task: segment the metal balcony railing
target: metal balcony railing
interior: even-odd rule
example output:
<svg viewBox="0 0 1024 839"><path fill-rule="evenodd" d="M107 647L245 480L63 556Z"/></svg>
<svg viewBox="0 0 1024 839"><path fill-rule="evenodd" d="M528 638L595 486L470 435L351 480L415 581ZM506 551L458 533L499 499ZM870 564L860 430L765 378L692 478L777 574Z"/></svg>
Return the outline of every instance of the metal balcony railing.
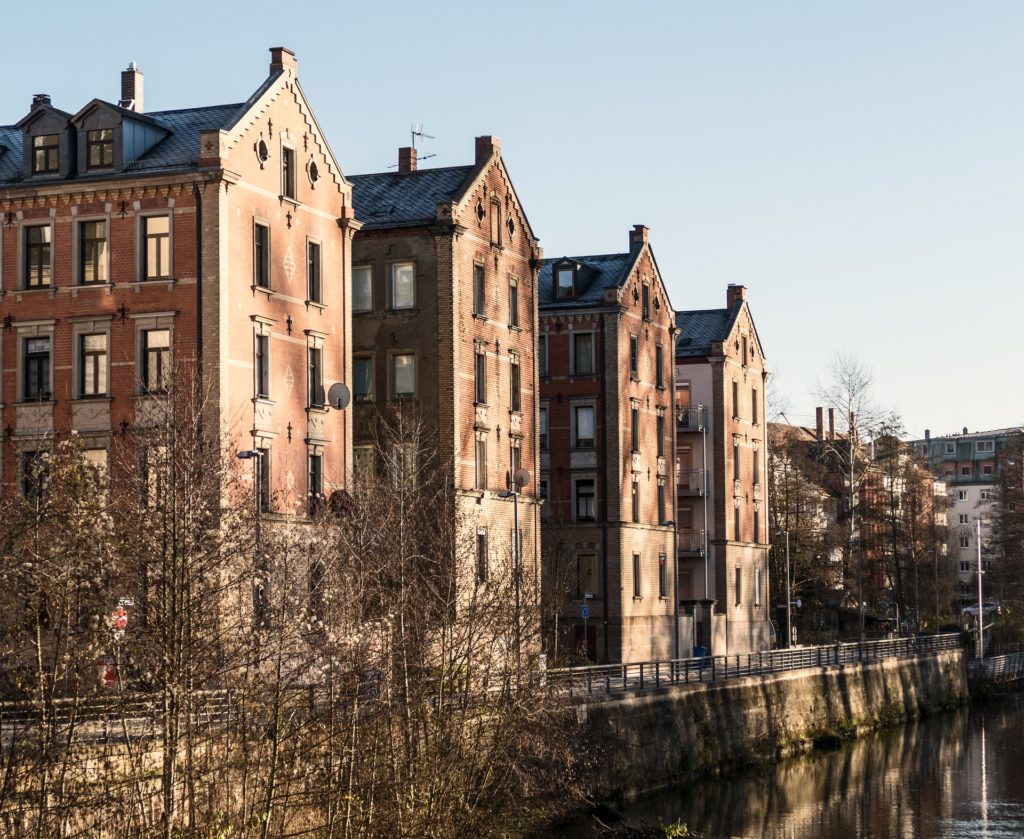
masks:
<svg viewBox="0 0 1024 839"><path fill-rule="evenodd" d="M704 530L681 530L678 534L678 542L680 555L702 555L704 551Z"/></svg>
<svg viewBox="0 0 1024 839"><path fill-rule="evenodd" d="M691 407L676 407L676 421L677 429L683 431L692 431L699 432L704 431L707 423L707 412L705 406L700 405Z"/></svg>
<svg viewBox="0 0 1024 839"><path fill-rule="evenodd" d="M704 469L689 469L687 470L677 470L677 489L679 495L690 496L696 496L703 495L705 490L704 483Z"/></svg>

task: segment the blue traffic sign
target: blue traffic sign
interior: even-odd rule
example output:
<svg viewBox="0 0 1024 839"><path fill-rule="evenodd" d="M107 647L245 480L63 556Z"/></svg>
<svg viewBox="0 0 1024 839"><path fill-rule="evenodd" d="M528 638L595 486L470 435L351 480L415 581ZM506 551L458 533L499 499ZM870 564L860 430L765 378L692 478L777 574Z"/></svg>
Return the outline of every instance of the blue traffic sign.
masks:
<svg viewBox="0 0 1024 839"><path fill-rule="evenodd" d="M584 604L581 608L581 614L583 619L585 620L589 618L589 606Z"/></svg>

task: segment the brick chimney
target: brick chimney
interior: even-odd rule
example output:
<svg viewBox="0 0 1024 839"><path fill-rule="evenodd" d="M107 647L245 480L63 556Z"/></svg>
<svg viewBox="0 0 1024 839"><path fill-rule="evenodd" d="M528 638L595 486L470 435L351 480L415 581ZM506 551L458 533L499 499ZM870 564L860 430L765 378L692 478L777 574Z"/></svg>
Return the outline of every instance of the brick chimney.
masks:
<svg viewBox="0 0 1024 839"><path fill-rule="evenodd" d="M398 167L399 174L407 174L417 171L417 151L415 147L403 147L399 148Z"/></svg>
<svg viewBox="0 0 1024 839"><path fill-rule="evenodd" d="M475 162L478 164L485 161L491 157L492 153L496 156L500 154L500 139L491 135L483 135L475 138Z"/></svg>
<svg viewBox="0 0 1024 839"><path fill-rule="evenodd" d="M293 51L284 47L275 47L270 49L271 54L270 73L272 74L280 70L289 71L292 76L296 76L298 64Z"/></svg>
<svg viewBox="0 0 1024 839"><path fill-rule="evenodd" d="M727 288L727 308L731 308L736 302L746 300L746 286L734 284L729 284Z"/></svg>
<svg viewBox="0 0 1024 839"><path fill-rule="evenodd" d="M126 70L121 72L121 94L119 106L139 113L143 113L143 74L132 61Z"/></svg>
<svg viewBox="0 0 1024 839"><path fill-rule="evenodd" d="M816 407L816 438L818 442L822 441L824 432L823 425L823 407ZM730 286L731 290L735 286Z"/></svg>
<svg viewBox="0 0 1024 839"><path fill-rule="evenodd" d="M924 434L924 438L926 442L930 441L930 429L925 429Z"/></svg>
<svg viewBox="0 0 1024 839"><path fill-rule="evenodd" d="M630 248L637 244L647 243L649 240L649 229L647 226L640 224L635 224L629 234L629 244Z"/></svg>
<svg viewBox="0 0 1024 839"><path fill-rule="evenodd" d="M51 105L51 98L49 94L40 93L32 96L32 107L39 105Z"/></svg>
<svg viewBox="0 0 1024 839"><path fill-rule="evenodd" d="M828 410L828 439L832 440L836 440L835 431L835 424L834 409L830 407Z"/></svg>

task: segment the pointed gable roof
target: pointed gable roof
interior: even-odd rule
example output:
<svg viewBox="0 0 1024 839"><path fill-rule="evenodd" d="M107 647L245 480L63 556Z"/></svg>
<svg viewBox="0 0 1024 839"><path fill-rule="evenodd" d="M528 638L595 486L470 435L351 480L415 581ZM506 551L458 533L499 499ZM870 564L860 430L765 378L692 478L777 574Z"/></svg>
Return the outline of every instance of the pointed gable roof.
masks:
<svg viewBox="0 0 1024 839"><path fill-rule="evenodd" d="M619 288L627 281L643 249L643 243L637 243L626 253L564 257L556 259L545 259L541 261L538 282L538 305L540 309L593 307L603 304L605 289ZM556 265L567 260L579 266L577 273L577 295L561 299L556 296L554 270Z"/></svg>
<svg viewBox="0 0 1024 839"><path fill-rule="evenodd" d="M746 299L736 299L730 307L718 309L693 310L676 312L676 323L678 330L676 338L676 358L682 358L707 356L712 354L714 344L728 340L733 333L742 313L746 311L758 352L764 358L763 350L753 317Z"/></svg>
<svg viewBox="0 0 1024 839"><path fill-rule="evenodd" d="M448 168L425 169L407 173L389 172L349 176L353 187L353 203L357 219L364 224L363 230L429 224L436 220L437 204L457 201L456 196L470 178L474 166L457 166Z"/></svg>

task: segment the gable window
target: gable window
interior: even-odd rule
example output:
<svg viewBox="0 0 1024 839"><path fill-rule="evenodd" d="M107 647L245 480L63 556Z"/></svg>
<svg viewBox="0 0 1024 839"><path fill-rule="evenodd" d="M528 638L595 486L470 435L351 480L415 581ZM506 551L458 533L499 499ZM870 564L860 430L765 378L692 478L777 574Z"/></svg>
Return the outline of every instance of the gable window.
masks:
<svg viewBox="0 0 1024 839"><path fill-rule="evenodd" d="M556 267L556 296L559 298L570 298L575 296L574 282L575 276L575 272L572 266Z"/></svg>
<svg viewBox="0 0 1024 839"><path fill-rule="evenodd" d="M166 329L150 329L142 332L142 382L143 392L153 394L167 393L170 377L170 332Z"/></svg>
<svg viewBox="0 0 1024 839"><path fill-rule="evenodd" d="M391 269L391 287L392 309L409 309L415 306L415 265L410 262L392 264Z"/></svg>
<svg viewBox="0 0 1024 839"><path fill-rule="evenodd" d="M573 333L573 367L574 375L593 375L594 371L593 340L593 333Z"/></svg>
<svg viewBox="0 0 1024 839"><path fill-rule="evenodd" d="M372 268L368 266L353 267L352 276L352 306L353 312L367 312L372 311L373 305L372 280Z"/></svg>
<svg viewBox="0 0 1024 839"><path fill-rule="evenodd" d="M541 450L548 450L548 409L545 405L539 408L539 444Z"/></svg>
<svg viewBox="0 0 1024 839"><path fill-rule="evenodd" d="M322 349L318 347L308 347L309 386L308 405L312 408L323 408L325 403L325 397L323 383L323 372Z"/></svg>
<svg viewBox="0 0 1024 839"><path fill-rule="evenodd" d="M511 281L509 287L509 326L515 328L519 327L519 306L518 287L516 281Z"/></svg>
<svg viewBox="0 0 1024 839"><path fill-rule="evenodd" d="M484 405L487 401L486 372L486 353L482 345L478 344L475 356L475 400L477 404Z"/></svg>
<svg viewBox="0 0 1024 839"><path fill-rule="evenodd" d="M656 387L660 389L665 388L664 365L664 348L661 344L657 344L655 350L656 382Z"/></svg>
<svg viewBox="0 0 1024 839"><path fill-rule="evenodd" d="M638 380L638 337L631 334L630 339L629 349L630 377L634 380Z"/></svg>
<svg viewBox="0 0 1024 839"><path fill-rule="evenodd" d="M593 448L595 439L595 410L592 405L574 407L575 433L575 448Z"/></svg>
<svg viewBox="0 0 1024 839"><path fill-rule="evenodd" d="M476 562L477 580L484 583L488 578L488 560L487 537L487 529L482 527L477 529L476 536Z"/></svg>
<svg viewBox="0 0 1024 839"><path fill-rule="evenodd" d="M511 382L511 411L516 412L521 412L521 388L520 365L517 356L511 356L510 360Z"/></svg>
<svg viewBox="0 0 1024 839"><path fill-rule="evenodd" d="M537 353L538 375L542 376L548 376L548 333L543 333L538 336Z"/></svg>
<svg viewBox="0 0 1024 839"><path fill-rule="evenodd" d="M270 364L269 353L269 336L260 334L255 336L255 370L256 398L269 399Z"/></svg>
<svg viewBox="0 0 1024 839"><path fill-rule="evenodd" d="M295 150L283 145L282 150L282 195L290 199L295 200L296 196L295 158Z"/></svg>
<svg viewBox="0 0 1024 839"><path fill-rule="evenodd" d="M24 287L28 289L50 287L52 283L51 241L52 233L51 226L48 224L28 226L24 228L24 249L25 253L24 270Z"/></svg>
<svg viewBox="0 0 1024 839"><path fill-rule="evenodd" d="M490 239L492 245L500 247L502 243L501 206L498 200L491 200L490 225Z"/></svg>
<svg viewBox="0 0 1024 839"><path fill-rule="evenodd" d="M596 521L596 510L595 479L577 479L575 483L576 505L576 521Z"/></svg>
<svg viewBox="0 0 1024 839"><path fill-rule="evenodd" d="M645 320L650 320L650 286L647 284L642 284L642 318Z"/></svg>
<svg viewBox="0 0 1024 839"><path fill-rule="evenodd" d="M487 485L487 442L485 433L478 433L475 443L475 486L479 489L485 489Z"/></svg>
<svg viewBox="0 0 1024 839"><path fill-rule="evenodd" d="M321 247L319 243L313 242L307 242L307 299L311 302L322 303L321 266Z"/></svg>
<svg viewBox="0 0 1024 839"><path fill-rule="evenodd" d="M269 251L270 247L269 226L255 222L253 232L254 249L253 262L253 285L259 288L270 288Z"/></svg>
<svg viewBox="0 0 1024 839"><path fill-rule="evenodd" d="M50 385L50 338L25 338L24 354L23 401L46 401L51 398Z"/></svg>
<svg viewBox="0 0 1024 839"><path fill-rule="evenodd" d="M732 394L732 415L733 419L739 419L740 414L739 409L738 382L733 380L731 384Z"/></svg>
<svg viewBox="0 0 1024 839"><path fill-rule="evenodd" d="M371 356L358 356L353 359L353 394L356 401L366 401L372 399L373 369L373 361Z"/></svg>
<svg viewBox="0 0 1024 839"><path fill-rule="evenodd" d="M485 312L485 270L483 265L474 265L473 280L473 314L479 316L484 316Z"/></svg>
<svg viewBox="0 0 1024 839"><path fill-rule="evenodd" d="M415 356L411 353L400 353L392 356L392 370L393 396L397 399L415 397Z"/></svg>
<svg viewBox="0 0 1024 839"><path fill-rule="evenodd" d="M105 283L109 281L108 260L107 223L103 220L82 222L79 227L80 245L79 275L78 279L80 284Z"/></svg>
<svg viewBox="0 0 1024 839"><path fill-rule="evenodd" d="M107 394L107 334L88 334L79 336L79 392L81 396L102 396Z"/></svg>
<svg viewBox="0 0 1024 839"><path fill-rule="evenodd" d="M87 169L113 167L114 158L113 129L108 128L87 131Z"/></svg>
<svg viewBox="0 0 1024 839"><path fill-rule="evenodd" d="M144 280L165 279L170 277L170 221L169 216L162 215L142 218L142 233L144 253L143 276Z"/></svg>
<svg viewBox="0 0 1024 839"><path fill-rule="evenodd" d="M33 156L32 161L32 174L50 174L59 172L59 135L55 134L33 136L32 143Z"/></svg>

